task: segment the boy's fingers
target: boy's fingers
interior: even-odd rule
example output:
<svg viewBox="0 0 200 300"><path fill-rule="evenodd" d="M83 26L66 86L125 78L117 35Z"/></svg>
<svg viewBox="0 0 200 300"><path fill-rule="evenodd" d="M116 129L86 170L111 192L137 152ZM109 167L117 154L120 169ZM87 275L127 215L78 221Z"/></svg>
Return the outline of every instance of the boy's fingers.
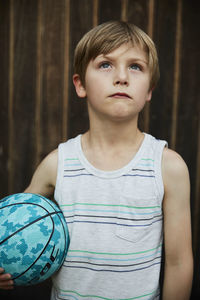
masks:
<svg viewBox="0 0 200 300"><path fill-rule="evenodd" d="M11 275L9 274L4 274L0 275L0 282L3 281L7 281L11 279Z"/></svg>
<svg viewBox="0 0 200 300"><path fill-rule="evenodd" d="M0 281L0 289L4 289L9 290L7 289L12 289L14 288L14 284L13 280L9 279L11 278L10 274L4 274L6 275L1 275L0 278L1 276Z"/></svg>
<svg viewBox="0 0 200 300"><path fill-rule="evenodd" d="M14 289L14 285L13 284L7 285L8 284L4 285L0 285L0 291L1 289L6 290L10 290Z"/></svg>
<svg viewBox="0 0 200 300"><path fill-rule="evenodd" d="M6 286L10 286L14 285L14 284L13 280L2 280L0 283L0 287L3 286L1 287Z"/></svg>
<svg viewBox="0 0 200 300"><path fill-rule="evenodd" d="M0 267L0 289L9 290L15 289L14 288L14 283L12 279L11 281L11 275L7 273L4 274L4 269Z"/></svg>

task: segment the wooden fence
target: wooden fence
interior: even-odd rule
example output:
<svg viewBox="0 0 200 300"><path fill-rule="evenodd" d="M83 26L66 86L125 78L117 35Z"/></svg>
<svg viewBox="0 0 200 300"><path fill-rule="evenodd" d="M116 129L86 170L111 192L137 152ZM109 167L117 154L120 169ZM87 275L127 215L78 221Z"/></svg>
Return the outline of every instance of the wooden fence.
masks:
<svg viewBox="0 0 200 300"><path fill-rule="evenodd" d="M194 256L195 260L195 272L192 299L198 299L200 292L200 177L200 71L199 63L200 57L200 11L198 1L189 0L59 0L0 0L0 99L1 103L0 122L0 196L23 191L28 184L37 165L43 158L61 142L78 134L85 131L88 127L87 109L85 101L77 98L72 83L73 70L72 65L74 47L84 33L94 26L105 21L122 19L136 24L149 34L155 42L159 53L161 78L150 105L146 107L143 117L143 129L160 139L166 139L169 143L169 147L180 153L188 165L191 179L191 202ZM15 292L0 292L1 299L13 299L17 296L21 299L49 299L50 282L37 287L23 288L17 288Z"/></svg>

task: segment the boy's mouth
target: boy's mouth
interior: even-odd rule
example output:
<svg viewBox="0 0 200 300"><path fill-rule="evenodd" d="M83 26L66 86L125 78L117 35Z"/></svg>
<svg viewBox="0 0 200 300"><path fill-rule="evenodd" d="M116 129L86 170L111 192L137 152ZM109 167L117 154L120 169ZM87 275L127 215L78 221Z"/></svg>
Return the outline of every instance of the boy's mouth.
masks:
<svg viewBox="0 0 200 300"><path fill-rule="evenodd" d="M128 94L119 92L117 93L115 93L111 95L111 97L116 98L127 98L131 99L131 98Z"/></svg>

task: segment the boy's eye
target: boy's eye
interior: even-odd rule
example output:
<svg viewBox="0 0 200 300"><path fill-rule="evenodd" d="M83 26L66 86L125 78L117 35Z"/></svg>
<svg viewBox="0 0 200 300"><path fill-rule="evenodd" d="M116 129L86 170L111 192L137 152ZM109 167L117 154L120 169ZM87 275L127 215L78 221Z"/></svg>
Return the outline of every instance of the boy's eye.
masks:
<svg viewBox="0 0 200 300"><path fill-rule="evenodd" d="M100 68L105 69L107 69L111 67L110 63L106 62L104 62L100 64Z"/></svg>
<svg viewBox="0 0 200 300"><path fill-rule="evenodd" d="M131 68L129 69L141 71L142 69L143 68L139 65L137 64L133 64L129 67Z"/></svg>

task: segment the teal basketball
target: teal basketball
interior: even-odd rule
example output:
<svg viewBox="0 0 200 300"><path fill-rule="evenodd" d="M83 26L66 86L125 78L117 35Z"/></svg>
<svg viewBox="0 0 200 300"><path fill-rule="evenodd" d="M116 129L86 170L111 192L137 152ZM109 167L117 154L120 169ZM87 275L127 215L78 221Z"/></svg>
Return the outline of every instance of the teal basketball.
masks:
<svg viewBox="0 0 200 300"><path fill-rule="evenodd" d="M40 195L28 193L20 193L8 196L0 200L0 267L3 267L6 273L10 273L14 281L15 285L29 285L36 284L45 280L54 274L60 268L64 261L67 253L69 241L69 236L66 222L63 214L59 207L51 201Z"/></svg>

